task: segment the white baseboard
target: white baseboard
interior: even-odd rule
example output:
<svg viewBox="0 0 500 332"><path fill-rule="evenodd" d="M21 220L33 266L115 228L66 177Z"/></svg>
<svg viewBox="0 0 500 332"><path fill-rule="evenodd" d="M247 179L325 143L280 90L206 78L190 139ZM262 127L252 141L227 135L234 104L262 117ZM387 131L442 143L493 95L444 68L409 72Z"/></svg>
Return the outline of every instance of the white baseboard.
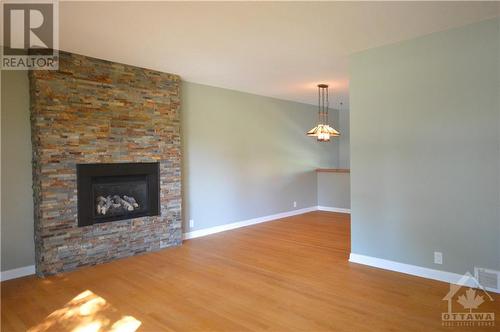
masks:
<svg viewBox="0 0 500 332"><path fill-rule="evenodd" d="M191 239L225 231L247 226L270 221L273 220L284 218L318 210L317 206L310 207L281 213L251 219L217 226L184 233L183 235L183 239Z"/></svg>
<svg viewBox="0 0 500 332"><path fill-rule="evenodd" d="M9 270L1 272L0 281L4 281L21 277L35 274L35 265L29 265L31 266L27 266Z"/></svg>
<svg viewBox="0 0 500 332"><path fill-rule="evenodd" d="M399 272L411 275L434 280L471 287L477 287L477 283L472 279L464 278L464 275L462 275L455 273L437 270L393 261L374 257L351 253L350 255L349 262L360 264L392 271Z"/></svg>
<svg viewBox="0 0 500 332"><path fill-rule="evenodd" d="M351 213L351 209L341 208L333 207L321 206L317 206L317 210L322 211L334 212L341 213L345 213L349 214Z"/></svg>

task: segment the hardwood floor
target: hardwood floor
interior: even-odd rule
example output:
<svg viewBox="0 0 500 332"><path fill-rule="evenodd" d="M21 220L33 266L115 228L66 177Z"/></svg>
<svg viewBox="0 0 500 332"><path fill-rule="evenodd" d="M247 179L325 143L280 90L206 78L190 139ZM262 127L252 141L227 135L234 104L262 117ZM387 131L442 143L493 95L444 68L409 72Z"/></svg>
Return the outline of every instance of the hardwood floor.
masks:
<svg viewBox="0 0 500 332"><path fill-rule="evenodd" d="M447 302L442 300L449 290L448 284L355 264L348 262L350 221L348 215L324 212L314 212L187 241L180 247L147 254L46 278L28 277L1 283L1 315L2 331L133 331L136 327L140 331L427 331L478 331L482 328L450 328L441 326L441 313L447 311ZM500 312L500 296L494 295L495 302L485 301L480 311L495 312L497 317L496 326L482 329L489 331L498 331Z"/></svg>

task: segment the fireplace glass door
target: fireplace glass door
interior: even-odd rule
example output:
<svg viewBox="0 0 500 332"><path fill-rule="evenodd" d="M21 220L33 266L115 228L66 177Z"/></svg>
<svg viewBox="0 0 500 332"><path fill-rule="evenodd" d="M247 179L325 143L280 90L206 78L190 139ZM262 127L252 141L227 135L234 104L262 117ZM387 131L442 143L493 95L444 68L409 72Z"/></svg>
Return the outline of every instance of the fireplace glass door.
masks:
<svg viewBox="0 0 500 332"><path fill-rule="evenodd" d="M144 216L153 216L159 214L159 165L155 163L125 163L121 164L77 164L78 200L78 226L85 226L93 224L125 219L129 219Z"/></svg>

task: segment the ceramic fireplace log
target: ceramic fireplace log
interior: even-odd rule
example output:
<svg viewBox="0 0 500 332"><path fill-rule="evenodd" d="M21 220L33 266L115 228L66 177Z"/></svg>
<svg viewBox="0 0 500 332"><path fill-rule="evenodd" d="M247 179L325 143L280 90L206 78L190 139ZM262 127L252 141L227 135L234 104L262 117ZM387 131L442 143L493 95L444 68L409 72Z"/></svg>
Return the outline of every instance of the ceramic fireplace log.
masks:
<svg viewBox="0 0 500 332"><path fill-rule="evenodd" d="M128 202L119 196L118 195L114 195L113 198L114 203L119 204L124 207L127 211L133 211L134 209L133 205Z"/></svg>
<svg viewBox="0 0 500 332"><path fill-rule="evenodd" d="M96 198L98 203L97 206L97 213L99 214L106 215L107 211L111 208L112 204L111 197L109 196L105 198L102 196L100 196Z"/></svg>
<svg viewBox="0 0 500 332"><path fill-rule="evenodd" d="M122 208L128 211L133 211L140 206L139 205L134 197L124 195L123 198L118 195L108 195L107 197L99 196L96 199L96 209L98 215L106 215L110 209L115 209Z"/></svg>
<svg viewBox="0 0 500 332"><path fill-rule="evenodd" d="M139 204L137 202L134 197L130 197L130 196L125 195L124 194L123 199L126 201L131 204L134 208L138 208L139 206Z"/></svg>

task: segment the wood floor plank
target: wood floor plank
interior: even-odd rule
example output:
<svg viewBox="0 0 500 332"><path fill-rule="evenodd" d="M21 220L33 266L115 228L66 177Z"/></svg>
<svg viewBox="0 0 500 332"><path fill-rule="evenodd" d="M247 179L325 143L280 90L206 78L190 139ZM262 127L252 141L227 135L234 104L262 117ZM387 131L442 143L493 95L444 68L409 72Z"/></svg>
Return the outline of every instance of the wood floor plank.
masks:
<svg viewBox="0 0 500 332"><path fill-rule="evenodd" d="M307 214L242 228L184 242L183 246L120 260L46 278L26 277L1 283L1 315L2 331L71 331L85 328L89 331L128 331L136 328L140 331L451 331L456 329L441 326L441 314L448 308L442 299L449 290L448 284L350 263L350 222L349 215L326 212L313 212ZM488 302L481 306L481 310L493 312L500 318L500 297L493 294L495 302ZM460 331L494 331L500 324L497 320L496 327L459 327Z"/></svg>

